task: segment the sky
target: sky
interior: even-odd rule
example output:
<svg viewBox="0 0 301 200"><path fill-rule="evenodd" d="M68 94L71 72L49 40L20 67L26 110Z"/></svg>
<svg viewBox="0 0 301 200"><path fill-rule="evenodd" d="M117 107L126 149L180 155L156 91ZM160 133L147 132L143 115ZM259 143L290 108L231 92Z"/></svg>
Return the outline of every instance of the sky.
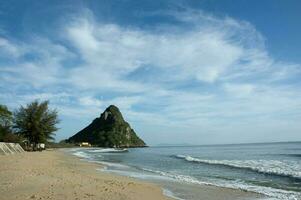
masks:
<svg viewBox="0 0 301 200"><path fill-rule="evenodd" d="M62 1L48 0L0 1L0 104L7 105L12 111L35 100L49 100L51 109L57 109L61 121L56 136L57 141L68 138L89 124L92 120L100 115L107 106L113 104L119 107L124 117L141 138L149 145L165 143L172 144L206 144L301 141L301 11L301 2L297 0L223 0L184 0L141 0L137 1L123 0L68 0Z"/></svg>

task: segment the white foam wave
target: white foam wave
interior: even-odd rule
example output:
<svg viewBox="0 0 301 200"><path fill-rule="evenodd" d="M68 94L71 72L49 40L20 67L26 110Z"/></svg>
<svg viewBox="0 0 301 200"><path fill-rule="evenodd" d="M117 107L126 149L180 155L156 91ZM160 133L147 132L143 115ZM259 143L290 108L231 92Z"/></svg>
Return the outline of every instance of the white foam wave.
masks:
<svg viewBox="0 0 301 200"><path fill-rule="evenodd" d="M216 180L211 182L209 181L201 181L193 177L184 175L174 174L168 172L164 172L156 170L146 169L145 168L142 170L155 173L172 178L177 181L202 185L208 185L227 188L244 190L245 191L253 192L265 195L272 198L282 200L300 200L301 198L301 193L272 188L268 187L252 185L245 183L242 181L230 181Z"/></svg>
<svg viewBox="0 0 301 200"><path fill-rule="evenodd" d="M125 170L123 169L127 169L131 168L129 166L117 163L110 162L100 161L93 161L95 162L109 167L113 167L116 168L121 169Z"/></svg>
<svg viewBox="0 0 301 200"><path fill-rule="evenodd" d="M99 149L91 150L88 152L95 153L117 153L126 152L129 150L127 149L118 149L110 148L106 148L104 149Z"/></svg>
<svg viewBox="0 0 301 200"><path fill-rule="evenodd" d="M98 169L105 172L120 174L118 175L120 175L129 177L134 178L146 180L167 180L171 181L173 179L169 177L165 177L157 174L151 173L144 173L136 171L126 170L112 169L108 168L106 169Z"/></svg>
<svg viewBox="0 0 301 200"><path fill-rule="evenodd" d="M173 199L180 200L184 200L184 199L177 197L173 194L174 193L169 190L165 188L163 188L163 194L168 197L171 197Z"/></svg>
<svg viewBox="0 0 301 200"><path fill-rule="evenodd" d="M82 151L78 151L72 154L78 157L83 158L84 158L88 159L92 157L86 153Z"/></svg>
<svg viewBox="0 0 301 200"><path fill-rule="evenodd" d="M222 165L232 167L252 170L257 172L275 175L292 177L301 179L301 161L297 161L287 160L283 161L277 160L211 160L195 158L191 156L179 155L175 157L183 159L190 162L195 162L209 164L218 165Z"/></svg>

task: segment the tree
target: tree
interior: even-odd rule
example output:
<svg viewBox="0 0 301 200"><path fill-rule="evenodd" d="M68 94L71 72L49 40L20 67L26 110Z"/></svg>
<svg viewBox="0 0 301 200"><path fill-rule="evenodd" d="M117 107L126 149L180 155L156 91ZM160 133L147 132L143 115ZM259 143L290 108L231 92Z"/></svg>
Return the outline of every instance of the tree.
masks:
<svg viewBox="0 0 301 200"><path fill-rule="evenodd" d="M4 141L5 138L10 134L11 134L12 120L13 122L12 112L10 112L6 106L2 105L0 105L0 141Z"/></svg>
<svg viewBox="0 0 301 200"><path fill-rule="evenodd" d="M41 143L45 143L49 140L53 140L54 132L58 130L56 126L59 122L57 115L57 110L50 110L48 107L49 101L44 101L40 103L36 100L25 107L21 106L14 114L14 128L16 128L17 133L27 139L30 143L34 144Z"/></svg>

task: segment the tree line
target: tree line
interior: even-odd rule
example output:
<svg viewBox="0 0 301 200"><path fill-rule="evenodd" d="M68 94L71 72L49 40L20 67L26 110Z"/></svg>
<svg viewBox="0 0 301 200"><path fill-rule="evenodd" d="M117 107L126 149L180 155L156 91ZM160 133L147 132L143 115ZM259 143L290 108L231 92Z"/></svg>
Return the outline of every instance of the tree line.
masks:
<svg viewBox="0 0 301 200"><path fill-rule="evenodd" d="M4 142L25 143L30 144L34 148L37 144L41 143L45 143L49 141L53 141L55 133L58 129L56 125L59 123L58 114L57 110L49 108L49 101L44 101L40 102L36 100L24 106L21 106L13 112L8 109L7 106L0 104L0 142Z"/></svg>

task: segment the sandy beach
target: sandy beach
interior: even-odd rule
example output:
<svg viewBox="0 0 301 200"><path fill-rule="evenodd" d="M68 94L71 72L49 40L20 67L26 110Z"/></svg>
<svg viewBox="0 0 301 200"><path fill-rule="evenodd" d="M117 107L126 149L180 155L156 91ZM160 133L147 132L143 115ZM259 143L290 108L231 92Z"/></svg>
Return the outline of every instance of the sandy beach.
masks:
<svg viewBox="0 0 301 200"><path fill-rule="evenodd" d="M98 164L86 162L67 154L60 150L53 150L55 151L31 152L0 157L0 200L7 200L42 199L71 200L92 199L103 200L160 200L164 200L171 199L163 195L163 191L159 186L149 183L142 182L135 179L119 176L97 171L101 166ZM242 191L214 187L204 186L199 189L199 199L221 200L222 199L252 199L256 196Z"/></svg>
<svg viewBox="0 0 301 200"><path fill-rule="evenodd" d="M148 200L152 199L163 200L169 199L163 195L161 188L154 185L136 181L129 178L116 176L95 171L101 166L95 164L82 161L72 156L69 156L60 151L45 151L43 152L30 152L0 157L0 200L7 200L41 199L70 200L93 199L102 200L138 200L143 199Z"/></svg>

